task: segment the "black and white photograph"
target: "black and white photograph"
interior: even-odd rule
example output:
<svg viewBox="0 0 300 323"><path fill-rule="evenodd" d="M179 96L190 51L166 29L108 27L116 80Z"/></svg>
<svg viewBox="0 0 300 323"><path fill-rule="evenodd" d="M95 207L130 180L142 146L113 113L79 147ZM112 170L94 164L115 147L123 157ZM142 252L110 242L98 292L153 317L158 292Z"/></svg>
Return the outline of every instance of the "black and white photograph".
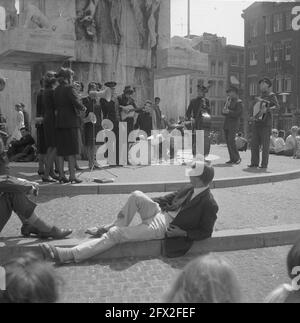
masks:
<svg viewBox="0 0 300 323"><path fill-rule="evenodd" d="M300 303L300 1L207 0L0 0L0 304L94 303L103 305L98 318L123 320L166 319L201 319L201 304L220 303Z"/></svg>

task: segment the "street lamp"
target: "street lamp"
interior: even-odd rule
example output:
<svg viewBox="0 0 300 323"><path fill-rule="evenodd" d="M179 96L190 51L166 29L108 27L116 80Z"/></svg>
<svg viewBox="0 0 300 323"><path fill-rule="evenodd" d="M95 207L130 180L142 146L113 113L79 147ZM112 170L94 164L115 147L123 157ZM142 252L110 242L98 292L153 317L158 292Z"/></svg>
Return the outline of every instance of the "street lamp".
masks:
<svg viewBox="0 0 300 323"><path fill-rule="evenodd" d="M284 106L284 110L283 112L281 108L279 111L279 118L278 123L279 123L278 127L281 128L279 127L283 128L284 124L283 123L283 119L282 115L285 111L286 113L286 108L287 98L290 94L291 93L287 93L283 92L283 93L278 94L281 98L282 96L283 108Z"/></svg>

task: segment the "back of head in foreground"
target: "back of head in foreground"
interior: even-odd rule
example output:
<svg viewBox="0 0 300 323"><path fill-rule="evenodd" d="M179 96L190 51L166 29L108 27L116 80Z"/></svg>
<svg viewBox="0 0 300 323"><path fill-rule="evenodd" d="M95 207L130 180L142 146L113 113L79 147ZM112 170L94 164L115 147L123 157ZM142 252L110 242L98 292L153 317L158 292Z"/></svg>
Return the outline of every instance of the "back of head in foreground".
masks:
<svg viewBox="0 0 300 323"><path fill-rule="evenodd" d="M221 258L213 255L207 255L198 258L189 263L184 269L175 282L164 300L167 303L239 303L241 300L241 296L239 284L235 274L229 264Z"/></svg>
<svg viewBox="0 0 300 323"><path fill-rule="evenodd" d="M0 293L0 302L7 303L55 303L58 299L59 280L55 273L54 268L49 264L41 260L35 255L31 253L27 253L17 258L15 258L8 262L4 267L6 275L6 290Z"/></svg>

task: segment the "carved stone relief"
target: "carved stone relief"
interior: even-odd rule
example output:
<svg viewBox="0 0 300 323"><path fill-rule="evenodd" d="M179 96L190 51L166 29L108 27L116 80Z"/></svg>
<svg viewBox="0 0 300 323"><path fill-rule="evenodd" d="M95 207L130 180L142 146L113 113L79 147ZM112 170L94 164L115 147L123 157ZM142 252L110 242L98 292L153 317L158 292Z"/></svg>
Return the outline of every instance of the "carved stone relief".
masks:
<svg viewBox="0 0 300 323"><path fill-rule="evenodd" d="M78 7L82 7L77 11L77 22L84 31L86 39L96 41L97 37L97 30L100 34L99 27L101 23L99 19L109 19L108 25L112 27L113 43L120 45L123 37L122 28L122 14L126 4L125 1L128 1L134 14L137 29L139 36L141 48L154 48L157 44L157 33L158 15L161 3L161 0L86 0L86 4L82 6L82 1L78 0ZM100 15L99 10L105 10L105 13L101 14Z"/></svg>
<svg viewBox="0 0 300 323"><path fill-rule="evenodd" d="M110 18L113 30L114 38L116 44L119 45L121 42L122 37L121 28L122 8L122 1L125 1L123 0L107 0L108 3L110 8Z"/></svg>
<svg viewBox="0 0 300 323"><path fill-rule="evenodd" d="M131 5L135 16L137 27L139 33L141 46L142 45L143 47L148 40L150 48L154 48L157 44L157 26L158 20L157 15L160 8L161 0L130 0Z"/></svg>
<svg viewBox="0 0 300 323"><path fill-rule="evenodd" d="M88 0L86 5L83 10L79 11L77 14L77 23L84 29L86 36L86 38L91 40L95 40L96 34L96 13L99 3L100 0Z"/></svg>

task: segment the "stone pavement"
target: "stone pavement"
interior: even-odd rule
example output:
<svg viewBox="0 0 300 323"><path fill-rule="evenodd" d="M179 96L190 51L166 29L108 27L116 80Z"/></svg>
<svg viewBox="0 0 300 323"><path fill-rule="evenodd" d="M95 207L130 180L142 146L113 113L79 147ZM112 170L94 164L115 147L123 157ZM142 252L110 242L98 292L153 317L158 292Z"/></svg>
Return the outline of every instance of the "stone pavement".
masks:
<svg viewBox="0 0 300 323"><path fill-rule="evenodd" d="M80 303L78 302L126 303L130 302L137 303L141 302L152 303L156 303L161 302L165 294L176 277L186 264L195 257L187 256L175 259L146 259L142 260L132 259L90 262L75 266L57 267L57 273L64 279L64 284L62 290L61 302ZM235 271L238 276L242 289L244 302L262 302L269 292L270 292L280 284L288 282L285 266L285 260L289 247L274 248L233 252L229 252L218 254L223 257L232 264Z"/></svg>
<svg viewBox="0 0 300 323"><path fill-rule="evenodd" d="M114 178L116 183L135 183L148 182L153 183L158 182L181 181L187 180L185 173L185 166L173 165L148 166L127 166L123 168L114 168L109 170L110 174L104 170L99 171L95 171L91 174L87 168L87 162L78 162L86 171L77 174L86 183L88 183L95 178L101 179L104 178ZM283 172L300 170L300 161L288 157L278 156L270 156L270 167L267 172L259 170L251 170L247 169L247 166L250 162L250 151L241 153L242 161L241 165L229 166L225 164L228 159L228 153L226 148L223 144L219 146L215 145L212 149L211 153L216 156L220 156L220 159L213 162L216 173L216 179L252 176L262 176L267 174L271 174ZM37 164L33 163L18 163L20 164L11 163L11 171L13 175L34 181L39 181L40 179L37 175Z"/></svg>
<svg viewBox="0 0 300 323"><path fill-rule="evenodd" d="M224 230L248 228L253 228L289 224L300 223L300 219L299 215L300 205L299 193L300 189L300 180L289 181L272 184L255 185L250 187L220 189L212 191L219 205L220 209L216 226L216 231ZM92 225L111 222L127 199L128 195L88 195L84 196L40 196L38 199L39 204L37 211L44 219L62 226L74 228L74 237L79 238L84 237L84 230ZM12 218L0 236L7 237L19 236L20 224L17 217ZM162 193L148 194L153 197L162 195Z"/></svg>
<svg viewBox="0 0 300 323"><path fill-rule="evenodd" d="M57 268L57 273L63 278L64 282L61 302L159 302L176 275L194 256L187 256L176 259L128 259L105 261L92 261L87 263ZM222 230L271 226L275 225L299 223L300 198L299 198L300 180L291 181L245 187L220 189L212 191L220 207L219 217L216 226L216 231ZM126 200L129 195L90 195L82 196L62 195L39 196L38 200L39 204L37 210L41 217L52 223L56 223L61 226L74 228L73 238L83 238L85 229L91 225L106 223L112 220ZM286 282L285 258L288 251L287 247L219 253L233 264L239 277L244 294L244 301L249 302L262 301L267 294L279 284ZM275 172L290 169L299 169L299 161L283 157L271 157L272 168ZM0 236L4 237L18 237L20 232L20 222L14 215ZM169 167L158 167L165 170L151 172L151 168L142 168L136 171L143 171L144 180L158 178L167 175ZM217 174L226 177L234 168L215 165ZM247 163L245 158L242 166L234 167L235 171L240 169L244 177L248 174L243 170ZM29 168L22 168L21 173L30 177L30 165L25 166ZM127 171L126 180L133 178L131 173ZM172 169L173 177L181 176ZM226 161L225 149L221 148L224 154L223 161ZM112 172L123 171L123 169L113 169ZM158 196L162 193L154 193L149 196ZM173 166L178 167L184 172L184 168L180 166Z"/></svg>

